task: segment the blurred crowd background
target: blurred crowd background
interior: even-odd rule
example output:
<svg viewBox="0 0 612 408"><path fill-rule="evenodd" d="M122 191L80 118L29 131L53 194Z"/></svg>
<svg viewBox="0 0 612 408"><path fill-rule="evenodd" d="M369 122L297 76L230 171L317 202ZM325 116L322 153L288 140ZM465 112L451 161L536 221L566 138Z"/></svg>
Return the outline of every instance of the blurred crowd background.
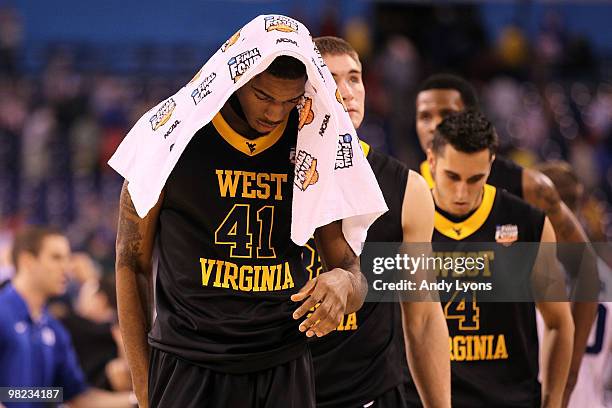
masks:
<svg viewBox="0 0 612 408"><path fill-rule="evenodd" d="M114 304L108 282L113 273L118 198L122 179L105 164L132 125L148 109L183 86L226 38L256 15L273 12L287 14L304 22L314 35L340 35L352 43L362 57L367 98L366 117L359 135L371 144L399 158L414 169L423 158L414 129L414 96L420 80L435 72L455 72L469 79L479 91L482 107L494 121L502 141L501 153L526 166L555 158L572 164L586 191L579 215L593 241L604 242L612 235L612 226L609 221L612 196L612 30L609 25L612 4L583 2L567 3L522 1L425 4L421 2L329 1L311 0L307 9L298 1L183 1L176 5L161 1L133 4L112 0L93 6L81 1L37 2L25 1L0 2L0 282L12 274L8 253L13 233L27 223L57 225L67 232L75 253L75 281L66 304L91 321L110 322ZM84 289L89 300L98 292L103 306L90 307L78 302ZM108 347L113 348L112 338L107 336Z"/></svg>
<svg viewBox="0 0 612 408"><path fill-rule="evenodd" d="M433 72L456 72L468 78L478 89L483 108L495 122L502 141L502 153L527 166L545 159L569 160L587 190L589 229L594 241L605 241L612 231L607 220L612 193L612 42L606 26L586 32L572 29L576 15L597 26L597 16L612 9L612 5L586 4L572 7L523 1L501 5L469 4L422 5L405 2L321 2L316 12L302 10L296 1L182 2L181 8L201 13L202 27L191 26L193 33L174 32L182 14L148 23L158 36L146 34L147 11L135 9L131 21L121 24L125 9L85 10L74 1L64 1L50 6L27 2L1 3L0 14L0 250L6 247L12 232L23 223L48 223L65 228L75 249L89 253L103 271L113 272L117 198L121 180L105 163L139 115L180 88L233 31L257 14L278 9L303 21L315 35L338 35L347 38L363 57L367 98L366 118L359 136L415 167L423 157L416 140L414 125L414 92L420 80ZM116 22L101 34L99 20ZM218 19L224 23L208 28Z"/></svg>

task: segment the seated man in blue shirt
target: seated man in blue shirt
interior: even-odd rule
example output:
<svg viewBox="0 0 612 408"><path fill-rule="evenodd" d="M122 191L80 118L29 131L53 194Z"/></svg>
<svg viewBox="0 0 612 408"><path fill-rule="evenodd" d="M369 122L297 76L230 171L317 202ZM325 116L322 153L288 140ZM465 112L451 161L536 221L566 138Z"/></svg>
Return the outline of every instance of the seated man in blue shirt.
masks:
<svg viewBox="0 0 612 408"><path fill-rule="evenodd" d="M68 280L68 267L70 255L70 247L67 239L60 231L44 228L34 227L26 230L16 236L12 253L16 274L11 283L0 290L0 387L63 387L63 400L69 403L71 407L108 408L134 406L135 399L128 393L113 393L91 388L86 385L83 374L77 360L69 334L47 311L45 306L49 298L64 294ZM24 408L42 406L37 403L19 403L3 402L7 408L15 407Z"/></svg>

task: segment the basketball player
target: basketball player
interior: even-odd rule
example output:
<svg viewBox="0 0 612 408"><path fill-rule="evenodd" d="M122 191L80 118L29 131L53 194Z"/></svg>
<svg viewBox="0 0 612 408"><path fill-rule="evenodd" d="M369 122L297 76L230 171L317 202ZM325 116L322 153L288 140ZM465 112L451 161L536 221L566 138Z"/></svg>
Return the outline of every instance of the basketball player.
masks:
<svg viewBox="0 0 612 408"><path fill-rule="evenodd" d="M308 282L301 261L301 249L291 241L290 234L294 165L291 160L297 137L298 114L295 108L305 92L306 70L301 61L281 55L268 68L235 92L210 123L196 133L173 170L157 203L144 219L138 217L125 184L121 193L117 250L117 281L119 318L140 407L314 407L314 380L306 337L323 336L338 326L343 315L358 310L368 289L357 259L344 238L339 221L320 228L315 233L321 253L330 271ZM151 328L149 319L150 287L153 245L156 239L159 252L156 286L156 320ZM317 311L301 323L297 322L315 303L321 303Z"/></svg>
<svg viewBox="0 0 612 408"><path fill-rule="evenodd" d="M612 270L602 259L598 257L598 266L599 274L602 285L600 296L601 301L598 306L598 312L589 337L575 387L568 404L569 408L591 407L602 408L606 406L605 396L606 392L606 382L608 374L605 370L612 365L612 302L608 301L612 298ZM553 161L539 164L536 168L551 179L564 202L574 214L579 214L581 205L584 201L584 187L571 167L568 163L559 161Z"/></svg>
<svg viewBox="0 0 612 408"><path fill-rule="evenodd" d="M544 175L537 171L523 168L502 157L497 156L493 162L490 175L487 183L507 191L545 212L551 222L559 242L583 244L588 242L588 238L572 213L561 200L551 181ZM416 131L424 154L431 145L436 127L448 113L461 111L466 108L478 108L478 101L475 90L466 80L453 75L439 74L428 77L420 86L416 96ZM575 328L574 347L565 398L567 400L575 384L582 357L591 326L595 316L597 307L597 302L576 302L571 305ZM582 269L581 280L596 286L596 260L591 251L585 251L583 262L592 266ZM431 185L432 180L427 160L420 165L420 172ZM585 272L593 276L584 276Z"/></svg>
<svg viewBox="0 0 612 408"><path fill-rule="evenodd" d="M406 399L404 390L406 354L421 397L427 406L443 407L450 406L448 332L439 302L411 302L400 305L392 303L366 303L358 312L345 316L337 331L310 343L315 368L317 407L360 407L367 406L397 408L405 407ZM433 202L428 187L423 178L393 158L361 142L362 147L379 183L389 210L370 227L367 238L368 242L430 242L433 226ZM359 128L364 116L365 89L362 80L361 63L355 50L345 40L335 37L319 37L314 40L337 84L355 128ZM321 270L315 247L311 243L305 249L307 268L315 277ZM401 317L402 313L407 340L405 354L401 332Z"/></svg>
<svg viewBox="0 0 612 408"><path fill-rule="evenodd" d="M505 191L486 184L495 157L494 153L497 142L496 133L491 123L478 111L469 110L450 114L436 128L431 147L428 151L428 161L435 184L432 191L436 207L433 239L434 251L450 252L455 257L485 252L487 256L486 267L479 269L472 268L482 278L519 280L521 276L533 277L538 281L543 271L541 252L531 254L524 250L518 260L515 252L500 245L492 247L491 242L502 242L511 249L513 243L526 242L555 243L555 234L550 222L544 213ZM450 333L452 407L511 407L560 406L568 373L572 349L573 325L569 303L556 301L549 302L536 299L536 304L544 320L546 328L543 343L543 382L541 390L538 380L538 344L534 302L478 302L476 294L457 290L443 307ZM564 294L564 278L557 277L559 293ZM548 251L551 255L554 262L554 251Z"/></svg>

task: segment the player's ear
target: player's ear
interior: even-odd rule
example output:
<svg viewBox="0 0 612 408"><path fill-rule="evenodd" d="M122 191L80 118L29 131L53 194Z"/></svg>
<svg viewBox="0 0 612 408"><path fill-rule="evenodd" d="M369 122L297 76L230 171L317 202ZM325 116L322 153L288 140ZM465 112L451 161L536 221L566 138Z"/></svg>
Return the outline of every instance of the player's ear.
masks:
<svg viewBox="0 0 612 408"><path fill-rule="evenodd" d="M435 165L435 154L432 149L432 147L428 147L426 151L427 159L430 169Z"/></svg>
<svg viewBox="0 0 612 408"><path fill-rule="evenodd" d="M490 162L492 163L494 161L496 157L495 153L492 153L491 156Z"/></svg>

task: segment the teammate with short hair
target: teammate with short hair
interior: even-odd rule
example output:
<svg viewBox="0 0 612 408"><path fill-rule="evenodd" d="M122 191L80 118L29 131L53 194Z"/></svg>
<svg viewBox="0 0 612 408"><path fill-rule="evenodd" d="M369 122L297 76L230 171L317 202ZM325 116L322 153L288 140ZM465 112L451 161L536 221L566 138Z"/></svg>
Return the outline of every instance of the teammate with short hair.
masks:
<svg viewBox="0 0 612 408"><path fill-rule="evenodd" d="M589 243L588 237L573 214L562 201L552 182L542 173L532 169L525 169L502 157L497 156L493 162L487 183L507 191L545 212L554 228L558 241L564 243L575 243L578 247ZM478 108L478 100L475 89L463 78L448 74L436 74L429 77L419 86L416 96L416 126L417 134L422 150L426 154L431 145L436 127L449 113L462 111L467 108ZM572 313L575 325L574 344L571 367L564 399L566 403L575 384L580 364L591 326L597 310L597 303L593 301L587 302L576 301L572 305ZM597 279L596 272L596 260L592 251L586 250L583 255L580 279L589 288L595 288ZM428 163L424 161L420 167L420 171L431 187L432 179ZM587 289L591 292L581 300L596 300L595 290ZM575 265L569 268L570 276L575 277L577 268Z"/></svg>
<svg viewBox="0 0 612 408"><path fill-rule="evenodd" d="M435 184L432 190L436 211L432 241L435 253L466 257L476 253L484 253L486 257L483 268L475 267L460 277L467 280L475 276L484 281L500 282L519 281L526 277L539 290L544 277L556 283L557 294L565 295L563 275L554 274L555 268L546 268L554 264L554 247L532 251L524 250L518 260L512 245L527 242L555 243L555 234L549 220L542 212L504 190L486 184L494 161L497 136L492 124L478 111L468 110L448 114L436 129L431 146L428 150L428 161ZM538 342L534 302L496 302L478 301L484 293L456 290L443 306L450 333L452 405L456 407L515 407L560 406L569 368L572 348L573 326L569 304L556 298L536 297L535 304L544 318L546 328L542 344L543 382L541 392L538 380ZM439 280L454 272L443 268L440 272ZM496 241L507 246L492 246ZM497 287L498 294L505 289Z"/></svg>
<svg viewBox="0 0 612 408"><path fill-rule="evenodd" d="M117 246L117 282L119 318L135 388L141 407L313 407L315 403L311 358L305 337L322 336L337 327L343 315L357 310L363 302L368 286L359 270L359 261L344 238L340 220L319 228L315 233L322 254L330 271L308 282L301 261L301 248L290 239L295 149L298 121L296 106L305 93L306 68L298 59L280 55L263 71L234 93L212 120L195 134L172 171L156 204L142 220L137 214L125 183L121 194ZM153 247L156 240L159 253L156 286L156 320L151 328L149 305ZM318 301L319 309L301 323L296 322ZM295 302L303 302L297 309Z"/></svg>
<svg viewBox="0 0 612 408"><path fill-rule="evenodd" d="M317 407L359 407L368 406L397 408L406 406L406 398L403 384L406 380L406 355L422 400L429 406L442 407L450 405L448 333L439 302L412 302L399 305L395 303L366 303L358 312L345 316L337 330L324 338L311 342L315 370ZM393 158L361 142L362 147L379 183L389 210L370 227L367 238L369 242L407 242L422 243L430 241L433 227L433 200L424 179ZM319 37L314 41L337 84L355 128L359 128L364 116L365 89L362 80L362 67L357 53L345 40L335 37ZM305 254L308 269L315 277L321 270L314 247L310 243ZM406 336L406 354L403 348L401 319L402 315Z"/></svg>

